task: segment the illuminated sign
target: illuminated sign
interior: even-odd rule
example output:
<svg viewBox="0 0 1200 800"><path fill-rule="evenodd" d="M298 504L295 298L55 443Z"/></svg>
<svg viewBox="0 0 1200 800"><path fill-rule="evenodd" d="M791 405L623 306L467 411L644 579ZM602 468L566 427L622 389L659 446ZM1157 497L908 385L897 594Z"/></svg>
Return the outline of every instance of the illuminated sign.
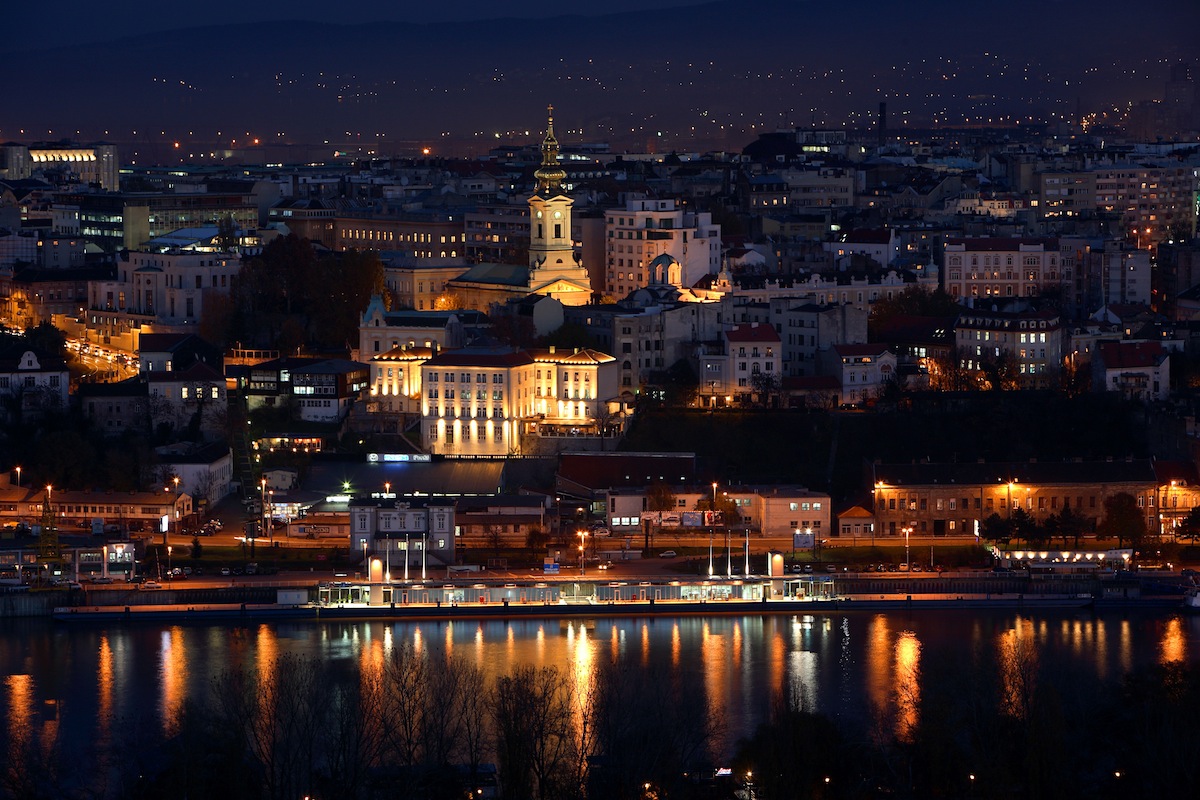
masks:
<svg viewBox="0 0 1200 800"><path fill-rule="evenodd" d="M431 461L431 454L370 453L367 457L368 463L427 463Z"/></svg>

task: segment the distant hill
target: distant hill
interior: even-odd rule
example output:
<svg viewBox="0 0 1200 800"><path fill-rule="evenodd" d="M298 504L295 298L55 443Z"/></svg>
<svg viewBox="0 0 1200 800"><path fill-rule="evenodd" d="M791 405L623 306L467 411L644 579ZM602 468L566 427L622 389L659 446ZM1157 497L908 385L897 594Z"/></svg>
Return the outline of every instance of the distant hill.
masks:
<svg viewBox="0 0 1200 800"><path fill-rule="evenodd" d="M916 124L1023 115L1046 116L1161 96L1170 63L1197 55L1193 37L1200 21L1200 3L1147 0L1132 6L1123 0L1017 0L986 6L941 0L901 3L866 0L832 3L774 0L722 0L697 7L539 21L504 19L464 24L385 23L353 26L286 21L268 25L231 22L97 44L54 48L49 27L0 49L6 65L1 78L0 139L73 132L110 130L109 138L187 133L218 143L247 133L280 141L340 141L357 138L473 140L480 143L540 130L546 102L554 102L570 139L656 141L666 149L735 130L737 138L782 125L870 123L880 100L887 99L893 129L901 128L906 114Z"/></svg>

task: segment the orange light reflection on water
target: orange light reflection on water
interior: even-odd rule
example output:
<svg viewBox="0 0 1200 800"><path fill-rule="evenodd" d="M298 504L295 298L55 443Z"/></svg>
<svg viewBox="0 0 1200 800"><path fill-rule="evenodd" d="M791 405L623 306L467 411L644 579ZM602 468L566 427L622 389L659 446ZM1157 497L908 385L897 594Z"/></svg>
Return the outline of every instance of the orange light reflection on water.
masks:
<svg viewBox="0 0 1200 800"><path fill-rule="evenodd" d="M19 753L27 746L31 731L33 707L33 680L29 674L14 674L6 677L5 681L8 692L7 712L9 747L14 753Z"/></svg>
<svg viewBox="0 0 1200 800"><path fill-rule="evenodd" d="M160 661L162 680L162 721L164 733L170 736L177 732L180 724L183 707L187 697L188 668L183 630L179 626L174 626L162 632L162 642L160 650Z"/></svg>
<svg viewBox="0 0 1200 800"><path fill-rule="evenodd" d="M1031 709L1038 671L1038 653L1033 624L1029 619L1018 618L1013 627L1001 633L998 638L997 654L1001 680L1003 711L1018 719L1026 719Z"/></svg>
<svg viewBox="0 0 1200 800"><path fill-rule="evenodd" d="M101 738L107 737L112 719L113 707L114 675L114 661L112 649L107 635L101 636L98 658L98 721Z"/></svg>
<svg viewBox="0 0 1200 800"><path fill-rule="evenodd" d="M869 622L867 634L867 654L866 658L867 672L867 692L874 714L885 714L890 707L892 683L891 678L891 655L889 622L886 615L878 614Z"/></svg>
<svg viewBox="0 0 1200 800"><path fill-rule="evenodd" d="M1184 661L1186 652L1186 635L1181 620L1177 617L1173 617L1166 622L1160 642L1159 653L1159 662L1165 664Z"/></svg>
<svg viewBox="0 0 1200 800"><path fill-rule="evenodd" d="M900 741L911 741L919 720L920 694L920 665L921 645L915 634L910 631L905 631L900 634L895 646L896 683L896 721L895 734Z"/></svg>

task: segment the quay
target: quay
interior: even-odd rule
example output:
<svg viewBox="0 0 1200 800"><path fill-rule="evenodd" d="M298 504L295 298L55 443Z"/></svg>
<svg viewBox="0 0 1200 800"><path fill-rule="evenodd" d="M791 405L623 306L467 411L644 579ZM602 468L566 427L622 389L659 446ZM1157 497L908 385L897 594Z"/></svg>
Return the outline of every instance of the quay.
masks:
<svg viewBox="0 0 1200 800"><path fill-rule="evenodd" d="M131 602L53 607L53 618L68 623L157 621L280 620L414 620L506 618L566 618L608 616L781 614L911 609L1052 608L1087 608L1097 601L1089 591L1016 591L1010 582L997 582L996 591L978 592L912 591L910 587L898 587L901 591L839 592L836 578L820 576L760 578L750 576L743 579L594 581L575 580L520 582L450 582L401 584L334 582L307 588L278 588L241 602L212 602L212 592L205 592L204 602L189 602L188 590L141 592L122 598ZM274 599L264 595L273 590Z"/></svg>

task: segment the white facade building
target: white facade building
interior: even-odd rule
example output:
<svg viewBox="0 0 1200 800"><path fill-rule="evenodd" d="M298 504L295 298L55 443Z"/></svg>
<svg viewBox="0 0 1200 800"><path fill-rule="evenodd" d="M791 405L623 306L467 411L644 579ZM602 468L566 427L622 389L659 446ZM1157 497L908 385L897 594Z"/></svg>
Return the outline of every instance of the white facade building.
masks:
<svg viewBox="0 0 1200 800"><path fill-rule="evenodd" d="M688 210L676 199L627 199L624 207L605 212L606 241L605 294L622 297L634 290L648 285L651 279L649 264L664 253L674 257L679 267L678 274L665 276L667 282L680 288L691 287L706 275L716 275L720 268L720 226L713 223L710 213Z"/></svg>

